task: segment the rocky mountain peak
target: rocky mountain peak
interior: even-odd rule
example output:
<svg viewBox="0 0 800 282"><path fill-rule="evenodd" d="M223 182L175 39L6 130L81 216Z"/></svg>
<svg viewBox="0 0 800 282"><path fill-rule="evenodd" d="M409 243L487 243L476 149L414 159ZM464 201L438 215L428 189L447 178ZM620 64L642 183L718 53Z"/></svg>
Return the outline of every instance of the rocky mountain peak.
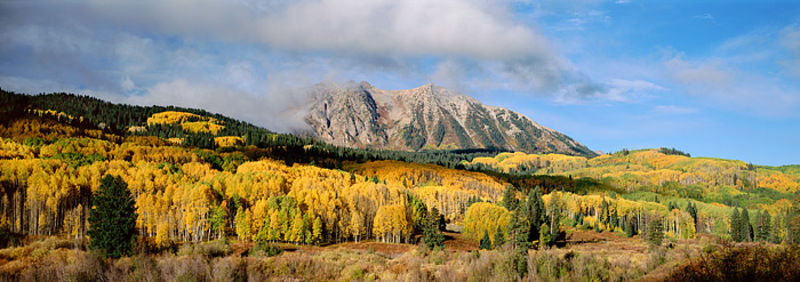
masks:
<svg viewBox="0 0 800 282"><path fill-rule="evenodd" d="M555 152L576 155L595 156L594 152L566 135L540 125L528 118L505 108L487 106L464 94L430 83L415 88L402 90L383 90L364 81L341 84L323 83L317 85L305 119L316 137L334 144L353 147L400 150L491 148L528 152Z"/></svg>

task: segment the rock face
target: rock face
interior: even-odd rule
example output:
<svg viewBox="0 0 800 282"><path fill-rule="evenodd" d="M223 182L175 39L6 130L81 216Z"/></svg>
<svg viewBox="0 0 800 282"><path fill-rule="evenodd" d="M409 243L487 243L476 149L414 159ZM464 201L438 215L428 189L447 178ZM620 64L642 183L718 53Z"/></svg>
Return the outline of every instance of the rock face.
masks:
<svg viewBox="0 0 800 282"><path fill-rule="evenodd" d="M540 125L529 118L502 107L487 106L470 97L448 89L430 84L407 90L380 90L365 82L345 84L318 84L312 90L312 101L305 120L317 138L333 144L352 147L417 151L428 149L450 149L495 148L532 153L539 152L554 152L574 155L595 156L594 152L566 135Z"/></svg>

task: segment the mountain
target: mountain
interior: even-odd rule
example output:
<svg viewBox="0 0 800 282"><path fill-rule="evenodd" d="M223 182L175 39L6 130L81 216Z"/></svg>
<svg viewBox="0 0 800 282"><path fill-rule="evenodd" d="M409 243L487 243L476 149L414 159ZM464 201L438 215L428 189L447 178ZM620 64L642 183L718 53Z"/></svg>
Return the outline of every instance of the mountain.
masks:
<svg viewBox="0 0 800 282"><path fill-rule="evenodd" d="M452 90L430 84L407 90L381 90L365 82L359 83L339 84L325 83L316 85L312 90L312 102L304 119L316 137L328 143L352 147L416 151L430 149L455 149L494 148L532 153L549 152L594 157L596 153L563 133L545 127L525 116L505 108L485 105L473 98Z"/></svg>

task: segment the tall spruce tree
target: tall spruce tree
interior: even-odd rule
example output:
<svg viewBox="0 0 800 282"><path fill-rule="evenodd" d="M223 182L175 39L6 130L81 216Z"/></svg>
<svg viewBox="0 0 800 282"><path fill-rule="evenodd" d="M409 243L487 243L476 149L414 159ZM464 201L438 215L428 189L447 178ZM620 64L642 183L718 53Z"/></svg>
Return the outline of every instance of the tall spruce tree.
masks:
<svg viewBox="0 0 800 282"><path fill-rule="evenodd" d="M89 248L98 250L104 255L111 258L118 258L132 253L135 241L134 237L136 232L135 225L138 216L136 212L135 201L127 187L127 183L119 176L106 175L101 180L98 191L94 195L93 206L88 219L90 226L87 232L90 237Z"/></svg>
<svg viewBox="0 0 800 282"><path fill-rule="evenodd" d="M498 226L495 233L494 237L493 248L495 249L499 248L505 244L504 232L500 226Z"/></svg>
<svg viewBox="0 0 800 282"><path fill-rule="evenodd" d="M528 236L529 228L530 230L528 219L523 213L521 209L517 209L512 214L510 225L510 236L509 241L513 254L513 265L514 269L520 278L525 276L528 270L527 266L528 266L527 258L529 245Z"/></svg>
<svg viewBox="0 0 800 282"><path fill-rule="evenodd" d="M695 226L697 226L697 215L698 211L696 206L694 203L690 202L687 205L687 211L693 219Z"/></svg>
<svg viewBox="0 0 800 282"><path fill-rule="evenodd" d="M774 218L773 223L771 227L769 236L768 240L769 242L777 244L781 242L780 233L781 235L781 229L780 224L781 220L780 213L778 213Z"/></svg>
<svg viewBox="0 0 800 282"><path fill-rule="evenodd" d="M753 237L752 236L753 232L752 231L752 225L750 224L749 213L747 209L748 208L743 208L739 219L740 220L741 236L742 241L752 241Z"/></svg>
<svg viewBox="0 0 800 282"><path fill-rule="evenodd" d="M741 242L742 240L742 230L740 218L740 213L738 210L738 208L734 208L734 209L730 217L730 235L732 240L737 242Z"/></svg>
<svg viewBox="0 0 800 282"><path fill-rule="evenodd" d="M444 237L440 230L439 225L439 221L440 215L437 209L435 207L427 217L423 230L423 235L422 240L425 246L430 250L437 248L444 248Z"/></svg>
<svg viewBox="0 0 800 282"><path fill-rule="evenodd" d="M626 218L624 222L625 226L625 231L626 237L632 237L635 235L633 225L633 217L629 217L631 218Z"/></svg>
<svg viewBox="0 0 800 282"><path fill-rule="evenodd" d="M513 211L516 210L518 205L519 205L519 201L516 197L516 191L514 187L510 184L506 184L504 193L503 198L503 204L505 208L509 211Z"/></svg>
<svg viewBox="0 0 800 282"><path fill-rule="evenodd" d="M771 231L771 216L767 212L762 210L758 213L757 225L758 227L756 231L757 236L757 241L765 241L769 240Z"/></svg>
<svg viewBox="0 0 800 282"><path fill-rule="evenodd" d="M650 220L652 221L648 224L647 237L647 241L654 246L660 246L664 238L663 225L661 219L657 218Z"/></svg>
<svg viewBox="0 0 800 282"><path fill-rule="evenodd" d="M533 241L537 239L539 233L539 229L540 225L544 222L545 214L544 201L543 203L541 192L541 188L537 186L529 192L528 198L525 205L525 214L527 218L530 227L528 231L528 241Z"/></svg>

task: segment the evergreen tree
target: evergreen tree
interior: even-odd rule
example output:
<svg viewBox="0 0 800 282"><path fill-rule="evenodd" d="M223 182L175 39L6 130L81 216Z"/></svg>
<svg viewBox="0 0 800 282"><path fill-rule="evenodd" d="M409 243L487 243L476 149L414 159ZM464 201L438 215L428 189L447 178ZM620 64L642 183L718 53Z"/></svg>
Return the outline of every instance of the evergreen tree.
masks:
<svg viewBox="0 0 800 282"><path fill-rule="evenodd" d="M485 231L483 236L480 241L480 249L490 250L492 246L492 243L488 233L488 230L483 230Z"/></svg>
<svg viewBox="0 0 800 282"><path fill-rule="evenodd" d="M528 231L529 236L528 241L536 240L539 233L538 229L544 221L545 216L545 212L544 203L541 196L541 188L537 186L529 192L528 199L525 205L525 214L529 223L530 227Z"/></svg>
<svg viewBox="0 0 800 282"><path fill-rule="evenodd" d="M539 247L541 251L551 244L551 238L548 226L544 223L541 224L539 231L540 231L539 238Z"/></svg>
<svg viewBox="0 0 800 282"><path fill-rule="evenodd" d="M633 217L629 217L631 218L627 218L624 223L626 225L625 232L626 236L630 238L631 236L632 238L635 234L635 232L633 226Z"/></svg>
<svg viewBox="0 0 800 282"><path fill-rule="evenodd" d="M742 241L742 228L738 208L734 208L734 209L730 217L730 232L731 238L733 241L740 242Z"/></svg>
<svg viewBox="0 0 800 282"><path fill-rule="evenodd" d="M90 237L89 248L101 251L106 256L112 258L118 258L132 253L135 241L134 237L136 232L135 226L137 218L135 202L123 179L118 176L105 175L101 180L100 186L93 199L94 208L90 211L88 220L91 226L87 232Z"/></svg>
<svg viewBox="0 0 800 282"><path fill-rule="evenodd" d="M768 212L764 211L762 211L761 220L761 227L759 231L760 235L760 240L762 241L766 241L770 239L772 229L771 225L771 217Z"/></svg>
<svg viewBox="0 0 800 282"><path fill-rule="evenodd" d="M505 189L503 197L503 204L505 208L509 211L515 211L519 203L518 199L516 197L516 191L512 185L508 184L505 187Z"/></svg>
<svg viewBox="0 0 800 282"><path fill-rule="evenodd" d="M494 237L493 247L496 249L499 248L505 244L504 233L500 226L498 226L495 234Z"/></svg>
<svg viewBox="0 0 800 282"><path fill-rule="evenodd" d="M423 235L422 240L424 244L429 250L433 250L435 248L444 248L444 235L440 231L439 225L439 221L440 215L437 209L434 208L427 218L426 223L423 230Z"/></svg>
<svg viewBox="0 0 800 282"><path fill-rule="evenodd" d="M655 246L660 246L664 238L663 227L661 219L655 218L648 224L647 237L647 241L651 244Z"/></svg>
<svg viewBox="0 0 800 282"><path fill-rule="evenodd" d="M693 219L694 221L695 226L697 226L697 215L698 211L696 205L691 202L690 201L687 205L687 211Z"/></svg>
<svg viewBox="0 0 800 282"><path fill-rule="evenodd" d="M781 242L780 233L781 233L780 228L780 223L781 219L780 214L776 214L771 227L769 236L768 241L771 243L779 244Z"/></svg>
<svg viewBox="0 0 800 282"><path fill-rule="evenodd" d="M749 213L747 209L748 208L743 208L741 214L740 219L739 217L740 223L741 233L740 237L742 241L752 241L753 237L752 238L753 231L751 223L750 225Z"/></svg>
<svg viewBox="0 0 800 282"><path fill-rule="evenodd" d="M511 230L510 239L509 243L511 243L513 249L523 249L527 250L529 246L528 239L529 238L528 233L530 229L528 219L522 214L520 209L518 209L512 213L510 223Z"/></svg>
<svg viewBox="0 0 800 282"><path fill-rule="evenodd" d="M520 210L519 208L512 213L510 225L511 229L510 242L513 254L513 265L514 269L518 275L518 277L524 277L527 273L527 253L529 246L528 240L530 227L526 216L522 214L521 208Z"/></svg>

